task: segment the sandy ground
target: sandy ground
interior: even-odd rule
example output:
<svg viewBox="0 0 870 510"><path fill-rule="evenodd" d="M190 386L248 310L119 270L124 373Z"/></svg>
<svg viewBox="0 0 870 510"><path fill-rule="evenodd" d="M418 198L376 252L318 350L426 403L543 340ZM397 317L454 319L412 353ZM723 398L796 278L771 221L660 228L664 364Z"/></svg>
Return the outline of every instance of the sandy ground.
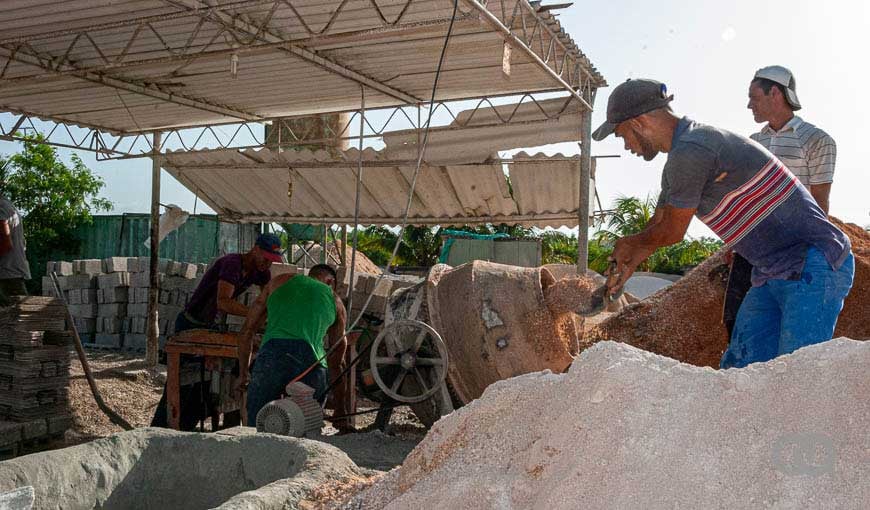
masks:
<svg viewBox="0 0 870 510"><path fill-rule="evenodd" d="M112 353L100 351L87 351L89 363L100 391L107 404L135 427L145 427L149 425L165 382L165 367L160 366L158 371L147 370L140 356L122 353ZM408 408L403 406L395 409L390 422L390 435L385 435L374 428L375 413L360 415L357 419L357 426L360 432L355 434L336 435L336 430L327 423L321 439L345 451L359 466L383 472L399 465L425 434L426 430ZM77 357L73 354L70 378L70 401L74 424L66 433L64 440L51 444L50 448L61 448L86 442L122 431L120 427L113 424L99 409L94 400ZM359 404L359 411L376 408L377 404L363 399Z"/></svg>

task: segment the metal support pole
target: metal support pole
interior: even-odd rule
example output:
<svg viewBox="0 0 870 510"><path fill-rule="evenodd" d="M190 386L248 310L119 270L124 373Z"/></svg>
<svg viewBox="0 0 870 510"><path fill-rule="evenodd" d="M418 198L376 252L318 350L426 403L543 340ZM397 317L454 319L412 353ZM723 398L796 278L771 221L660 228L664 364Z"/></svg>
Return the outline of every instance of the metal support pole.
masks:
<svg viewBox="0 0 870 510"><path fill-rule="evenodd" d="M588 268L588 234L589 226L591 163L591 132L592 110L584 110L582 115L580 148L581 152L579 166L580 173L578 211L578 255L576 271L578 275L585 275ZM590 103L595 99L590 98Z"/></svg>
<svg viewBox="0 0 870 510"><path fill-rule="evenodd" d="M347 302L347 310L349 314L352 313L354 280L355 274L355 266L358 241L359 219L362 187L363 167L362 163L363 159L363 149L365 121L365 87L360 85L361 95L360 120L358 150L358 159L357 178L355 198L354 219L354 228L352 236L352 250L350 263Z"/></svg>
<svg viewBox="0 0 870 510"><path fill-rule="evenodd" d="M328 261L328 254L329 242L327 232L326 222L324 221L321 225L320 231L321 241L321 248L319 258L319 264L326 264Z"/></svg>
<svg viewBox="0 0 870 510"><path fill-rule="evenodd" d="M161 161L160 156L161 133L156 131L153 135L152 154L152 171L150 245L149 287L148 300L148 311L146 345L146 366L153 367L157 365L159 344L158 345L159 325L158 309L159 287L159 218Z"/></svg>
<svg viewBox="0 0 870 510"><path fill-rule="evenodd" d="M348 261L346 258L346 250L348 237L347 232L347 226L342 224L341 231L341 246L340 259L341 265L347 267Z"/></svg>

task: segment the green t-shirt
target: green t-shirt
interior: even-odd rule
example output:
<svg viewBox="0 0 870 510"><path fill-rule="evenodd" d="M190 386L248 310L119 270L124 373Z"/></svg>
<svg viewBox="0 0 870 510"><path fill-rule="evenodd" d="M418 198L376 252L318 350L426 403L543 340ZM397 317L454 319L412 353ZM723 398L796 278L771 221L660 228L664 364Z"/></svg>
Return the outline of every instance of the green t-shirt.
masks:
<svg viewBox="0 0 870 510"><path fill-rule="evenodd" d="M271 340L301 339L311 345L315 356L320 362L322 366L327 367L323 340L329 328L336 320L336 309L334 296L331 288L318 280L304 275L296 275L275 290L267 299L267 323L262 345Z"/></svg>

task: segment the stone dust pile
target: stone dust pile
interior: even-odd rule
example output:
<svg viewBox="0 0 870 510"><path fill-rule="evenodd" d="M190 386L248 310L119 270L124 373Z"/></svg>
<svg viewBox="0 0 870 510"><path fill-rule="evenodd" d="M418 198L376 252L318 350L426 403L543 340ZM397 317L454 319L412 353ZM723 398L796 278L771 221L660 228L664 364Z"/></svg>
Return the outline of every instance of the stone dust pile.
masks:
<svg viewBox="0 0 870 510"><path fill-rule="evenodd" d="M870 344L841 338L805 348L767 363L720 371L683 364L624 344L601 342L583 352L566 374L534 373L495 383L478 400L439 421L401 466L344 504L342 508L420 509L425 508L476 509L677 508L859 508L870 499L870 465L867 461L870 414Z"/></svg>

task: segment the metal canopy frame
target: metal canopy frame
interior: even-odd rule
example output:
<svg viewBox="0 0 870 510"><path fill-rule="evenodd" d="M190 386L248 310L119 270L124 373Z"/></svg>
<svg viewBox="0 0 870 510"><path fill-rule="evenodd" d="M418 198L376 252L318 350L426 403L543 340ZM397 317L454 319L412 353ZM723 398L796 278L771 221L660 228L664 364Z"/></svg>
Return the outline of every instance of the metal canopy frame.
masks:
<svg viewBox="0 0 870 510"><path fill-rule="evenodd" d="M59 4L50 1L12 0L6 4L0 22L5 37L0 37L0 110L13 116L0 119L0 140L27 141L20 130L47 122L46 144L95 152L100 159L152 157L152 290L149 296L149 326L146 362L156 364L157 328L157 235L160 164L171 144L180 142L183 150L194 151L218 148L249 148L289 144L310 145L344 139L364 139L383 135L388 128L373 126L365 109L393 108L385 125L403 116L418 133L426 128L420 116L421 107L449 110L449 101L479 99L478 108L491 103L488 97L561 91L584 106L582 120L578 217L580 226L578 272L586 272L585 244L591 167L590 144L591 112L596 90L607 83L564 31L551 11L567 5L546 6L525 0L313 0L302 2L295 0L144 0L138 3L110 4L73 0ZM205 69L228 61L234 78L239 55L306 67L318 78L336 76L332 99L303 112L310 115L353 111L350 121L339 131L317 140L288 128L286 117L249 90L247 96L221 91L222 78L212 78ZM373 61L368 68L352 54L358 48L374 48L373 56L405 51L409 70L421 48L439 47L455 1L454 37L476 48L492 48L492 34L500 38L501 59L456 65L457 79L441 88L433 106L428 104L431 70L410 72L418 81L398 79L372 71L385 67ZM290 133L291 141L266 140L255 126L268 122L278 127L273 133ZM498 70L520 74L499 90L485 76ZM479 82L463 93L462 73L475 73ZM361 129L354 137L347 128L358 121ZM517 218L483 218L479 221L513 221ZM510 123L513 115L495 120L495 124ZM200 66L199 74L185 75L185 70ZM85 134L75 134L68 126L80 127ZM69 110L66 99L83 109ZM349 94L360 90L359 103ZM234 134L221 136L222 129L231 129Z"/></svg>

